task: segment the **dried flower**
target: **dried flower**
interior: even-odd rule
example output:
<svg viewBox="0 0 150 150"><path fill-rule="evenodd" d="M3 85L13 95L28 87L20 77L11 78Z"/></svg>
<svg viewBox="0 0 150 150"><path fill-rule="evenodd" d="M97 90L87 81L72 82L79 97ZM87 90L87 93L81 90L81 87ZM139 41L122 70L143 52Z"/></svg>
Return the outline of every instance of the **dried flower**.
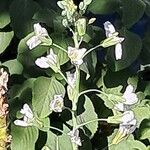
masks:
<svg viewBox="0 0 150 150"><path fill-rule="evenodd" d="M71 142L76 144L77 145L82 146L81 140L79 136L79 130L78 129L74 129L67 134L70 136L71 140Z"/></svg>
<svg viewBox="0 0 150 150"><path fill-rule="evenodd" d="M54 95L54 99L50 102L50 108L55 112L62 112L62 110L64 106L64 100L62 95Z"/></svg>
<svg viewBox="0 0 150 150"><path fill-rule="evenodd" d="M83 62L83 57L85 53L87 50L88 49L83 48L79 49L72 47L69 46L68 49L68 56L71 60L72 64L77 65L81 65Z"/></svg>

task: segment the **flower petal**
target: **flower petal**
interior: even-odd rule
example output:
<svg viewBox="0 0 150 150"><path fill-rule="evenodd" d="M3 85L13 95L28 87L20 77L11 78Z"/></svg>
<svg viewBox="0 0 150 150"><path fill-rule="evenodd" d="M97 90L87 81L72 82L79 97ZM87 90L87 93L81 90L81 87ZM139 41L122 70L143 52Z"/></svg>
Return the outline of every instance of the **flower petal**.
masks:
<svg viewBox="0 0 150 150"><path fill-rule="evenodd" d="M14 123L15 125L25 127L29 126L30 125L26 122L22 120L15 120Z"/></svg>
<svg viewBox="0 0 150 150"><path fill-rule="evenodd" d="M33 49L34 48L40 44L41 44L41 40L36 36L34 36L30 38L26 43L29 48L29 49Z"/></svg>
<svg viewBox="0 0 150 150"><path fill-rule="evenodd" d="M104 24L104 28L106 33L106 37L108 37L112 36L113 33L116 32L116 31L113 25L108 21L107 20Z"/></svg>
<svg viewBox="0 0 150 150"><path fill-rule="evenodd" d="M42 57L37 59L36 58L35 64L41 68L49 68L50 66L48 62L48 58L44 57Z"/></svg>
<svg viewBox="0 0 150 150"><path fill-rule="evenodd" d="M115 54L116 60L118 60L122 58L122 45L119 43L115 45Z"/></svg>
<svg viewBox="0 0 150 150"><path fill-rule="evenodd" d="M43 36L47 36L48 34L47 30L45 28L41 27L42 26L38 23L36 24L34 24L34 29L35 35L40 36L40 35Z"/></svg>
<svg viewBox="0 0 150 150"><path fill-rule="evenodd" d="M129 122L130 122L134 119L134 115L133 111L125 111L123 114L122 118L121 119L122 124L127 124L128 126Z"/></svg>

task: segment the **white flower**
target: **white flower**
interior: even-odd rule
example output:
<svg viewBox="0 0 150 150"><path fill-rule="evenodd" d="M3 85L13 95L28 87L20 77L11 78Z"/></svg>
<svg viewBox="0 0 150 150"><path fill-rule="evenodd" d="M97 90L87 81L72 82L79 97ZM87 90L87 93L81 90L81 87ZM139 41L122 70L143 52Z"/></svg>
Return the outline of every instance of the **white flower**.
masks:
<svg viewBox="0 0 150 150"><path fill-rule="evenodd" d="M16 125L25 127L30 126L34 125L33 124L34 117L33 113L28 104L24 104L23 107L23 109L21 109L20 113L23 114L23 120L15 120L14 123Z"/></svg>
<svg viewBox="0 0 150 150"><path fill-rule="evenodd" d="M62 110L64 106L64 100L62 95L54 95L54 99L50 102L50 108L55 112L62 112Z"/></svg>
<svg viewBox="0 0 150 150"><path fill-rule="evenodd" d="M136 128L137 121L136 120L132 111L128 111L124 113L122 118L121 121L122 121L119 126L119 129L115 137L112 142L112 144L117 144L121 141L127 136L132 133L133 133Z"/></svg>
<svg viewBox="0 0 150 150"><path fill-rule="evenodd" d="M52 49L50 49L50 53L45 57L36 58L38 59L35 61L35 64L41 68L50 68L51 67L55 72L59 72L58 71L60 68L58 60L57 62L58 58L57 60L57 55L55 55Z"/></svg>
<svg viewBox="0 0 150 150"><path fill-rule="evenodd" d="M29 47L29 49L33 49L34 48L40 44L42 43L42 42L41 38L46 37L48 37L48 33L46 29L42 27L41 26L38 22L37 24L34 24L34 33L35 35L30 38L26 43Z"/></svg>
<svg viewBox="0 0 150 150"><path fill-rule="evenodd" d="M70 136L71 140L71 142L76 144L77 145L82 146L81 140L79 136L79 130L78 129L74 129L67 134Z"/></svg>
<svg viewBox="0 0 150 150"><path fill-rule="evenodd" d="M131 105L132 105L138 102L138 98L136 94L134 93L134 89L132 85L128 85L126 88L125 93L124 91L123 97L125 100L124 104Z"/></svg>
<svg viewBox="0 0 150 150"><path fill-rule="evenodd" d="M117 33L113 25L108 21L104 23L104 27L106 34L107 39L103 41L102 46L104 47L108 47L114 45L115 45L115 54L116 60L118 60L122 58L122 47L121 42L125 39L121 37L118 37L118 31Z"/></svg>
<svg viewBox="0 0 150 150"><path fill-rule="evenodd" d="M130 109L130 107L138 102L138 98L134 91L134 89L132 85L128 85L126 88L126 89L122 97L123 97L124 101L123 102L119 102L119 103L115 105L114 109L121 111L125 111Z"/></svg>
<svg viewBox="0 0 150 150"><path fill-rule="evenodd" d="M68 49L68 56L71 60L72 64L77 65L81 65L83 62L83 57L87 49L83 48L79 49L72 47L69 46Z"/></svg>

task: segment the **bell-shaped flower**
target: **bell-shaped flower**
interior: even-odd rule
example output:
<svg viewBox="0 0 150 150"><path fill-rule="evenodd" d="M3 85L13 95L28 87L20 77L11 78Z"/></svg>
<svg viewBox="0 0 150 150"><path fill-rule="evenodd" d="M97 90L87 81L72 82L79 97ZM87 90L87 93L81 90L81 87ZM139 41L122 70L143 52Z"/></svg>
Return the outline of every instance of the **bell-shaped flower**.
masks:
<svg viewBox="0 0 150 150"><path fill-rule="evenodd" d="M14 123L16 125L25 127L30 126L34 125L33 124L34 117L33 113L28 104L24 104L23 106L23 110L22 108L20 112L23 116L23 120L15 120Z"/></svg>
<svg viewBox="0 0 150 150"><path fill-rule="evenodd" d="M119 103L115 105L114 109L121 111L125 111L130 109L130 107L138 102L138 98L134 91L134 87L132 85L128 85L126 88L126 89L122 97L123 97L124 101L123 102L119 102Z"/></svg>
<svg viewBox="0 0 150 150"><path fill-rule="evenodd" d="M114 27L114 26L108 21L104 23L104 27L107 39L104 40L101 44L101 46L106 48L107 47L115 45L115 54L116 60L118 60L122 58L122 47L121 43L124 39L123 37L119 37L118 35L118 31L117 33Z"/></svg>
<svg viewBox="0 0 150 150"><path fill-rule="evenodd" d="M68 56L71 60L72 64L79 66L80 65L83 63L83 57L85 53L87 50L88 49L82 48L80 49L72 47L69 46L68 49Z"/></svg>
<svg viewBox="0 0 150 150"><path fill-rule="evenodd" d="M64 100L62 95L54 95L54 99L50 102L50 109L51 109L55 112L62 112L64 105Z"/></svg>
<svg viewBox="0 0 150 150"><path fill-rule="evenodd" d="M128 111L126 112L125 112L122 118L122 121L119 126L119 129L115 137L112 142L112 144L117 144L130 134L134 132L135 131L137 122L132 111Z"/></svg>
<svg viewBox="0 0 150 150"><path fill-rule="evenodd" d="M45 57L41 57L36 59L35 64L41 68L51 68L57 73L60 69L60 67L57 55L55 54L54 53L52 49L50 49L50 53Z"/></svg>
<svg viewBox="0 0 150 150"><path fill-rule="evenodd" d="M82 146L81 140L79 136L79 130L77 129L73 129L73 130L68 133L68 134L70 137L72 143L74 143L79 146Z"/></svg>
<svg viewBox="0 0 150 150"><path fill-rule="evenodd" d="M53 44L52 43L52 41L48 34L47 30L45 28L41 27L42 26L38 23L36 24L34 24L34 36L33 36L25 43L28 45L29 49L33 49L34 48L43 42L45 42L49 45Z"/></svg>

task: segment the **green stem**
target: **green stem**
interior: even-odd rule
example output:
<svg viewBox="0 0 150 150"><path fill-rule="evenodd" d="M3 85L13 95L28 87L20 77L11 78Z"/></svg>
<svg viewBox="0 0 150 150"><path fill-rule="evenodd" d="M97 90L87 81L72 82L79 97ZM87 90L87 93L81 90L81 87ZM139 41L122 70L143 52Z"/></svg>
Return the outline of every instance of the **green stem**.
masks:
<svg viewBox="0 0 150 150"><path fill-rule="evenodd" d="M61 70L57 72L63 77L63 78L66 82L67 83L68 83L67 79L61 71Z"/></svg>
<svg viewBox="0 0 150 150"><path fill-rule="evenodd" d="M106 96L108 96L106 93L96 89L88 89L90 90L86 90L79 93L78 97L79 97L84 94L91 92L98 92L105 95Z"/></svg>
<svg viewBox="0 0 150 150"><path fill-rule="evenodd" d="M88 50L83 56L83 58L92 51L102 46L100 45L98 45Z"/></svg>
<svg viewBox="0 0 150 150"><path fill-rule="evenodd" d="M54 46L58 48L66 53L68 53L67 50L60 46L54 43L53 42L53 46Z"/></svg>
<svg viewBox="0 0 150 150"><path fill-rule="evenodd" d="M79 128L93 122L102 121L106 121L107 123L107 119L93 119L95 120L91 120L87 122L81 124L76 127L77 128Z"/></svg>
<svg viewBox="0 0 150 150"><path fill-rule="evenodd" d="M61 132L62 134L66 134L67 135L66 133L59 129L55 127L50 126L46 126L43 128L47 128L55 130Z"/></svg>

